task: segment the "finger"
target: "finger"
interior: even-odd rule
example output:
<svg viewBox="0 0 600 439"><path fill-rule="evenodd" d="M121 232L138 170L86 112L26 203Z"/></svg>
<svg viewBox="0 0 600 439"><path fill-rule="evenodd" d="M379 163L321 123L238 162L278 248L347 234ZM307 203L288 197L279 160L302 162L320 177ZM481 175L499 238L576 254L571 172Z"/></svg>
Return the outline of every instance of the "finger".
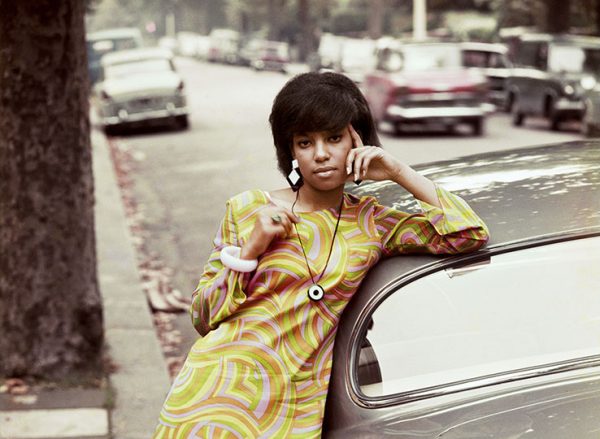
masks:
<svg viewBox="0 0 600 439"><path fill-rule="evenodd" d="M354 168L354 180L359 180L362 167L362 165L364 158L365 148L361 148L356 150L355 157L353 164Z"/></svg>
<svg viewBox="0 0 600 439"><path fill-rule="evenodd" d="M360 175L364 178L366 175L372 160L376 157L377 153L377 152L369 148L369 150L367 154L363 157L360 173Z"/></svg>
<svg viewBox="0 0 600 439"><path fill-rule="evenodd" d="M282 208L282 214L288 219L290 223L297 223L300 221L300 217L295 214L289 209Z"/></svg>
<svg viewBox="0 0 600 439"><path fill-rule="evenodd" d="M350 123L349 126L349 131L351 136L353 140L353 144L357 147L362 147L363 145L362 139L361 139L359 134L358 133Z"/></svg>
<svg viewBox="0 0 600 439"><path fill-rule="evenodd" d="M351 174L353 170L353 162L354 162L357 150L355 149L351 149L348 154L346 160L346 169L347 175Z"/></svg>

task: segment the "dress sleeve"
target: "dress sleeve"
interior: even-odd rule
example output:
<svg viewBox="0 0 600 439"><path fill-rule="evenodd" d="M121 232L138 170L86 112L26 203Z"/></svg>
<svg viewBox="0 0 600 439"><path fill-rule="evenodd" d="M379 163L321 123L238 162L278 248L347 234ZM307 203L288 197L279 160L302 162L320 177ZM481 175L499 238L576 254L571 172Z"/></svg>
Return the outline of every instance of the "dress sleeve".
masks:
<svg viewBox="0 0 600 439"><path fill-rule="evenodd" d="M438 208L419 200L423 213L410 214L388 207L376 204L374 218L376 227L381 238L384 256L388 256L393 254L410 253L451 254L474 251L484 246L489 238L489 233L486 225L462 198L447 191L441 187L436 185L436 192L442 207Z"/></svg>
<svg viewBox="0 0 600 439"><path fill-rule="evenodd" d="M229 245L240 246L234 214L233 200L229 200L226 205L226 212L214 241L214 246L198 285L193 294L190 312L194 328L203 336L212 330L217 328L220 323L228 317L240 306L245 302L246 296L244 289L248 283L251 273L243 273L235 271L223 265L220 258L221 250Z"/></svg>

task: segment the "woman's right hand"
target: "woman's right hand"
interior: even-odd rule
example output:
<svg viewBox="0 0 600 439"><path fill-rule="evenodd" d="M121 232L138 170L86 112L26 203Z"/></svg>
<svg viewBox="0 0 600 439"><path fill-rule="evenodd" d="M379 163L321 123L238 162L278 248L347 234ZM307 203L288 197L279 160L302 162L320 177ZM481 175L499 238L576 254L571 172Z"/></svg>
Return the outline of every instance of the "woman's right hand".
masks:
<svg viewBox="0 0 600 439"><path fill-rule="evenodd" d="M242 248L240 256L243 259L256 259L265 252L275 238L285 238L292 232L293 224L299 222L300 218L293 214L291 210L280 207L270 208L261 209L257 215L257 219L249 238Z"/></svg>

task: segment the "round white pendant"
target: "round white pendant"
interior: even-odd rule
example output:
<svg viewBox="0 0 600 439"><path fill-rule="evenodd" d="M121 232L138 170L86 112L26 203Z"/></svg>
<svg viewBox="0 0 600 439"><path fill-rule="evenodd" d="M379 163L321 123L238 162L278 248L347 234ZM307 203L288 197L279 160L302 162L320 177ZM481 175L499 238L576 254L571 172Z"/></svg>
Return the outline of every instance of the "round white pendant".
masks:
<svg viewBox="0 0 600 439"><path fill-rule="evenodd" d="M316 301L323 299L325 292L323 288L319 285L317 284L313 284L308 290L308 296L311 300Z"/></svg>

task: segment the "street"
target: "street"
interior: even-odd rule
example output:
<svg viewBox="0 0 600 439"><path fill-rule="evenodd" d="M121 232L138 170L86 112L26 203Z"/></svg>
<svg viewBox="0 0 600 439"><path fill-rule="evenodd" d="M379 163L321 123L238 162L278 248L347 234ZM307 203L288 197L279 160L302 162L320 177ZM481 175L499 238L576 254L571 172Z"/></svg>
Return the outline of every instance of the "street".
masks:
<svg viewBox="0 0 600 439"><path fill-rule="evenodd" d="M210 64L190 59L179 58L177 68L185 79L191 115L191 126L186 132L172 129L133 132L117 139L118 144L129 149L135 160L133 171L134 191L145 229L150 233L146 245L150 251L159 255L166 265L173 270L173 286L187 296L194 288L212 247L212 240L224 212L224 202L234 194L252 188L271 190L284 186L286 182L277 169L268 118L272 101L277 92L291 76L273 72L255 72L248 68ZM397 136L382 132L381 139L384 147L409 164L415 164L481 152L580 139L578 124L566 125L561 132L551 132L544 121L530 120L521 128L512 128L509 115L498 113L488 117L485 137L473 137L468 129L460 129L453 133L414 133ZM175 324L183 336L182 350L186 351L196 336L187 316L182 314Z"/></svg>

